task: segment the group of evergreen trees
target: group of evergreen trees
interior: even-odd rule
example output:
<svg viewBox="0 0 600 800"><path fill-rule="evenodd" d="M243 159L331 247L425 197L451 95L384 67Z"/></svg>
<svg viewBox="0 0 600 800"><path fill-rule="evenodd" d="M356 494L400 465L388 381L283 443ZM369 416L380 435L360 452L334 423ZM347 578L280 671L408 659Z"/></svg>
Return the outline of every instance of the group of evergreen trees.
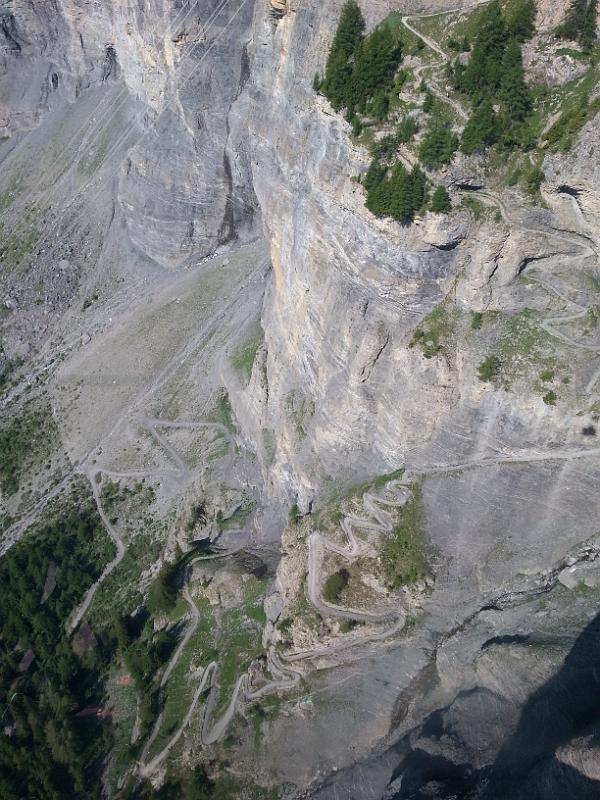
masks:
<svg viewBox="0 0 600 800"><path fill-rule="evenodd" d="M532 96L524 78L521 45L534 31L535 3L531 0L520 0L511 6L510 13L503 11L499 0L494 0L481 11L481 18L474 37L470 59L466 67L457 60L452 67L455 87L470 97L473 105L473 113L463 133L460 149L467 153L474 153L498 142L509 148L527 146L531 143L527 120L532 108Z"/></svg>
<svg viewBox="0 0 600 800"><path fill-rule="evenodd" d="M78 510L72 509L16 545L3 557L0 567L0 693L2 699L2 733L0 737L0 796L5 800L61 800L65 798L100 798L103 789L97 771L110 742L110 725L94 717L81 718L76 715L83 707L100 705L102 697L102 685L99 678L108 664L105 645L100 641L81 659L74 653L65 631L67 617L111 557L113 548L92 505L84 502ZM31 652L33 660L23 662L24 654ZM49 573L55 578L47 583Z"/></svg>
<svg viewBox="0 0 600 800"><path fill-rule="evenodd" d="M369 114L381 122L387 116L389 104L389 93L402 57L401 46L388 25L381 25L368 36L364 36L365 24L362 14L355 0L347 0L343 8L338 26L327 61L324 79L320 82L316 77L314 85L322 91L336 110L347 109L347 116L350 121L354 119L356 111L362 114Z"/></svg>
<svg viewBox="0 0 600 800"><path fill-rule="evenodd" d="M374 160L365 176L363 183L367 191L367 207L375 216L386 216L402 222L410 222L414 217L415 213L424 207L428 197L426 176L417 165L409 172L402 163L398 163L390 170L385 166Z"/></svg>
<svg viewBox="0 0 600 800"><path fill-rule="evenodd" d="M597 23L598 7L597 0L572 0L563 23L557 28L556 33L559 37L578 42L584 51L589 52L595 44L597 36Z"/></svg>

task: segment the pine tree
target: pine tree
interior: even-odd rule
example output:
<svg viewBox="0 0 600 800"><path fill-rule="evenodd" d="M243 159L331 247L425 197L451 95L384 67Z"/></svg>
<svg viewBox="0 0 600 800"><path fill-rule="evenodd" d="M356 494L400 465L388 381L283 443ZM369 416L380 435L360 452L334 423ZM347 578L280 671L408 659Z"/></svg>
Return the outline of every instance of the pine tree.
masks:
<svg viewBox="0 0 600 800"><path fill-rule="evenodd" d="M509 13L507 22L508 32L510 36L516 38L519 42L523 42L530 38L535 31L535 18L536 10L534 0L518 0Z"/></svg>
<svg viewBox="0 0 600 800"><path fill-rule="evenodd" d="M368 98L373 97L377 91L384 91L391 86L393 78L401 59L401 48L395 40L389 26L379 26L360 45L357 49L352 81L356 104L361 110L365 109Z"/></svg>
<svg viewBox="0 0 600 800"><path fill-rule="evenodd" d="M579 34L582 21L585 17L588 9L588 0L571 0L571 4L563 21L556 31L557 36L575 41L579 38Z"/></svg>
<svg viewBox="0 0 600 800"><path fill-rule="evenodd" d="M432 111L434 103L434 98L432 92L427 88L425 92L425 97L423 102L422 109L425 113L429 113Z"/></svg>
<svg viewBox="0 0 600 800"><path fill-rule="evenodd" d="M462 87L470 94L475 94L482 89L490 91L495 89L499 86L501 77L501 62L508 35L506 24L498 0L494 0L486 7L483 19L479 27L474 40L471 58L461 78Z"/></svg>
<svg viewBox="0 0 600 800"><path fill-rule="evenodd" d="M347 0L342 10L339 23L331 47L321 88L336 110L340 109L347 105L350 100L352 67L351 60L363 38L365 23L361 12L355 0Z"/></svg>
<svg viewBox="0 0 600 800"><path fill-rule="evenodd" d="M461 150L467 154L471 154L480 151L496 142L498 138L498 120L489 99L485 99L475 110L462 133Z"/></svg>
<svg viewBox="0 0 600 800"><path fill-rule="evenodd" d="M594 45L597 37L597 21L598 13L597 0L590 0L589 4L587 8L581 23L579 41L584 51L589 52Z"/></svg>
<svg viewBox="0 0 600 800"><path fill-rule="evenodd" d="M422 163L432 168L439 168L443 165L450 162L454 153L458 146L458 139L449 126L434 122L425 135L420 145L419 154Z"/></svg>
<svg viewBox="0 0 600 800"><path fill-rule="evenodd" d="M449 195L445 187L440 185L435 190L432 196L431 203L431 210L435 213L448 213L451 209L451 203Z"/></svg>
<svg viewBox="0 0 600 800"><path fill-rule="evenodd" d="M370 106L370 111L372 115L377 121L382 122L387 117L389 106L389 97L383 89L379 89L374 96Z"/></svg>
<svg viewBox="0 0 600 800"><path fill-rule="evenodd" d="M502 75L500 90L500 96L506 107L509 116L512 120L523 121L531 107L531 93L525 82L522 61L521 48L518 42L514 39L509 42L504 54L501 67Z"/></svg>

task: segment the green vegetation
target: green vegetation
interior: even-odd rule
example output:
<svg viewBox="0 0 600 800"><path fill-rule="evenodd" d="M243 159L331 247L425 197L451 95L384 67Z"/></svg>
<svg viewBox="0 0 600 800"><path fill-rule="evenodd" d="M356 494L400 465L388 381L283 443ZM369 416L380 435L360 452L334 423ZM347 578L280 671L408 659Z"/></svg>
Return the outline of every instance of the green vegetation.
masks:
<svg viewBox="0 0 600 800"><path fill-rule="evenodd" d="M541 381L548 381L553 379L561 365L555 354L555 344L551 336L541 327L538 313L530 309L525 309L505 320L495 353L489 355L478 368L480 379L485 382L496 381L506 389L514 379L525 378L531 380L534 370L541 375Z"/></svg>
<svg viewBox="0 0 600 800"><path fill-rule="evenodd" d="M22 365L24 360L16 358L18 359L5 359L0 366L0 392L4 391L11 385L15 385L17 381L15 374ZM0 355L4 355L1 349L0 350Z"/></svg>
<svg viewBox="0 0 600 800"><path fill-rule="evenodd" d="M235 369L243 374L249 381L258 349L262 341L263 334L259 324L257 324L249 337L238 350L232 358L232 364Z"/></svg>
<svg viewBox="0 0 600 800"><path fill-rule="evenodd" d="M385 537L382 548L381 561L384 577L390 588L397 588L414 583L428 573L428 563L422 531L422 513L420 488L413 485L413 495L404 506L399 509L398 520L391 533Z"/></svg>
<svg viewBox="0 0 600 800"><path fill-rule="evenodd" d="M543 402L547 405L552 406L556 405L557 395L553 390L549 390L543 397Z"/></svg>
<svg viewBox="0 0 600 800"><path fill-rule="evenodd" d="M278 790L269 790L239 779L225 772L215 779L209 777L203 767L198 766L192 769L187 765L168 771L165 782L159 789L155 789L149 781L137 782L132 779L125 792L119 796L119 800L277 800L280 795ZM266 701L261 705L268 705Z"/></svg>
<svg viewBox="0 0 600 800"><path fill-rule="evenodd" d="M323 590L323 597L326 602L334 604L338 601L341 594L344 589L348 584L350 577L350 573L345 569L341 569L328 577L325 582Z"/></svg>
<svg viewBox="0 0 600 800"><path fill-rule="evenodd" d="M445 164L450 162L458 146L458 138L451 128L449 124L434 120L436 121L432 121L421 142L419 149L419 156L423 164L434 169L438 169Z"/></svg>
<svg viewBox="0 0 600 800"><path fill-rule="evenodd" d="M501 365L500 361L496 355L490 355L478 366L478 374L481 381L486 382L490 382L498 375Z"/></svg>
<svg viewBox="0 0 600 800"><path fill-rule="evenodd" d="M0 263L4 269L9 271L21 268L39 241L39 233L37 229L32 226L27 233L4 233L4 229L2 224L0 224Z"/></svg>
<svg viewBox="0 0 600 800"><path fill-rule="evenodd" d="M0 580L3 590L0 594L0 683L3 702L3 734L0 738L0 794L4 800L60 800L64 798L100 798L103 784L97 777L104 753L110 742L110 724L99 716L82 714L83 709L102 707L104 690L102 679L110 659L110 646L92 635L89 645L80 657L74 652L64 630L67 618L111 557L113 548L89 499L79 497L56 517L25 537L4 556L0 565Z"/></svg>
<svg viewBox="0 0 600 800"><path fill-rule="evenodd" d="M592 98L592 94L598 82L599 75L597 66L592 66L584 77L571 83L559 98L561 112L559 118L545 134L547 145L552 151L566 152L570 150L580 129L600 111L600 97Z"/></svg>
<svg viewBox="0 0 600 800"><path fill-rule="evenodd" d="M585 52L590 52L596 41L596 31L598 7L597 0L572 0L564 20L555 32L558 37L573 41L577 41Z"/></svg>
<svg viewBox="0 0 600 800"><path fill-rule="evenodd" d="M471 323L470 325L472 330L478 330L482 327L483 321L483 312L472 311L471 314Z"/></svg>
<svg viewBox="0 0 600 800"><path fill-rule="evenodd" d="M499 122L496 114L489 99L485 98L481 103L474 111L463 131L461 142L461 148L465 153L470 154L480 151L496 143L500 134L499 126Z"/></svg>
<svg viewBox="0 0 600 800"><path fill-rule="evenodd" d="M410 142L418 131L418 124L414 117L407 115L398 123L395 133L387 135L372 145L371 152L375 159L388 159L393 156L400 145Z"/></svg>
<svg viewBox="0 0 600 800"><path fill-rule="evenodd" d="M233 413L227 391L224 389L219 394L216 402L215 415L216 419L228 430L232 433L235 433L236 429L233 419Z"/></svg>
<svg viewBox="0 0 600 800"><path fill-rule="evenodd" d="M533 34L535 7L533 0L521 0L504 13L499 0L493 0L480 11L473 41L471 58L465 67L456 59L452 69L455 87L471 99L473 106L473 114L464 131L461 146L465 152L472 154L498 142L505 149L528 148L534 144L528 118L532 109L533 101L531 93L525 82L522 63L521 44ZM494 110L494 105L499 107L498 114Z"/></svg>
<svg viewBox="0 0 600 800"><path fill-rule="evenodd" d="M301 517L299 509L297 503L295 503L290 507L289 518L290 523L294 525L297 524Z"/></svg>
<svg viewBox="0 0 600 800"><path fill-rule="evenodd" d="M320 88L336 110L347 109L347 118L352 123L357 109L362 114L369 113L378 120L383 120L387 115L389 104L389 95L402 55L401 45L389 25L380 25L368 37L364 36L364 18L355 0L347 0L343 8L338 26L327 61L325 76Z"/></svg>
<svg viewBox="0 0 600 800"><path fill-rule="evenodd" d="M427 199L427 183L425 175L417 165L409 172L402 163L397 163L392 170L389 178L387 169L374 159L364 179L364 184L367 191L367 208L378 217L387 216L402 222L408 222L412 220L417 212L425 207Z"/></svg>
<svg viewBox="0 0 600 800"><path fill-rule="evenodd" d="M419 324L413 335L409 347L420 345L426 358L431 358L444 352L445 346L454 331L455 321L455 315L454 310L450 310L445 302L433 309Z"/></svg>
<svg viewBox="0 0 600 800"><path fill-rule="evenodd" d="M431 200L431 212L438 213L444 214L449 212L452 207L449 195L445 187L439 185L434 191Z"/></svg>
<svg viewBox="0 0 600 800"><path fill-rule="evenodd" d="M0 488L4 494L9 495L16 493L25 470L37 462L47 459L56 446L59 439L58 430L54 422L49 405L32 405L24 408L20 415L13 418L7 425L0 428Z"/></svg>
<svg viewBox="0 0 600 800"><path fill-rule="evenodd" d="M150 586L147 599L147 607L151 614L155 615L167 612L174 607L178 595L177 579L179 571L177 562L175 563L167 563L163 565L158 574Z"/></svg>
<svg viewBox="0 0 600 800"><path fill-rule="evenodd" d="M251 662L263 652L261 641L264 616L255 613L259 602L258 595L264 591L264 583L254 580L246 586L245 606L240 609L232 609L225 612L218 621L218 627L215 633L214 647L219 659L219 671L218 675L219 693L218 709L225 707L231 698L231 694L237 679L249 666Z"/></svg>

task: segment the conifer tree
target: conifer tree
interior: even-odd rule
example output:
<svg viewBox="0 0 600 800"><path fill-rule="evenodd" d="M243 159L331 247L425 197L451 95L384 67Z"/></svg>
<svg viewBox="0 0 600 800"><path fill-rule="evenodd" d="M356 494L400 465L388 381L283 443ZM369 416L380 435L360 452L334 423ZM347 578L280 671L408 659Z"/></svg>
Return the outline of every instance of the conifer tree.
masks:
<svg viewBox="0 0 600 800"><path fill-rule="evenodd" d="M523 121L531 107L531 93L524 80L524 72L522 63L521 48L517 41L514 39L509 42L504 54L501 67L502 75L500 90L500 96L505 105L510 118L517 121Z"/></svg>
<svg viewBox="0 0 600 800"><path fill-rule="evenodd" d="M590 0L581 23L579 41L584 51L588 51L592 49L597 37L597 21L598 13L597 0Z"/></svg>
<svg viewBox="0 0 600 800"><path fill-rule="evenodd" d="M558 28L556 32L558 36L575 41L579 38L579 34L582 21L586 15L588 4L588 0L572 0L564 20Z"/></svg>
<svg viewBox="0 0 600 800"><path fill-rule="evenodd" d="M458 146L458 139L449 126L438 122L434 122L425 135L420 145L419 154L422 163L432 168L439 168L444 164L449 163Z"/></svg>
<svg viewBox="0 0 600 800"><path fill-rule="evenodd" d="M499 86L501 78L501 62L507 39L507 29L500 4L497 0L493 0L485 9L484 17L476 34L473 46L471 58L461 78L462 87L470 94L474 94L482 90L494 90Z"/></svg>
<svg viewBox="0 0 600 800"><path fill-rule="evenodd" d="M375 29L360 45L357 50L352 79L352 91L354 92L356 105L364 112L368 98L373 97L377 91L383 91L391 85L393 78L401 59L401 49L395 40L389 27L384 25Z"/></svg>
<svg viewBox="0 0 600 800"><path fill-rule="evenodd" d="M321 87L334 108L338 110L347 105L351 99L351 85L352 65L351 60L363 38L365 23L361 12L355 0L347 0L342 10L340 19L328 58L323 82Z"/></svg>
<svg viewBox="0 0 600 800"><path fill-rule="evenodd" d="M515 38L520 42L524 42L532 36L535 30L535 16L536 10L534 0L518 0L509 13L507 21L508 32L510 36Z"/></svg>
<svg viewBox="0 0 600 800"><path fill-rule="evenodd" d="M498 138L498 131L499 123L490 101L487 97L475 110L462 133L461 146L461 150L467 154L471 154L480 151L496 142Z"/></svg>
<svg viewBox="0 0 600 800"><path fill-rule="evenodd" d="M431 199L431 210L435 213L448 213L451 209L451 204L449 195L445 187L440 185L435 190Z"/></svg>

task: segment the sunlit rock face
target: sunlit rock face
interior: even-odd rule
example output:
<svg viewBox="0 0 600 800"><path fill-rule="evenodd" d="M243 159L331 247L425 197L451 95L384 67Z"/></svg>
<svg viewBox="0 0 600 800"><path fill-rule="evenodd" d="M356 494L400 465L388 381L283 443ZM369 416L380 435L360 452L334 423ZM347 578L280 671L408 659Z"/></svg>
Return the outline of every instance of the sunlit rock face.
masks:
<svg viewBox="0 0 600 800"><path fill-rule="evenodd" d="M144 4L108 1L99 3L60 2L50 11L47 3L15 3L2 13L0 121L4 148L13 148L23 134L48 120L48 135L56 135L56 146L63 149L65 163L81 163L90 178L96 169L117 178L109 189L115 213L123 218L131 243L142 254L166 269L213 252L219 245L252 236L260 228L250 177L245 114L232 114L233 105L244 104L242 96L249 73L247 46L251 33L252 1L235 7L216 3L151 2ZM39 164L43 180L53 169L53 152L47 153ZM58 185L56 205L62 204Z"/></svg>

